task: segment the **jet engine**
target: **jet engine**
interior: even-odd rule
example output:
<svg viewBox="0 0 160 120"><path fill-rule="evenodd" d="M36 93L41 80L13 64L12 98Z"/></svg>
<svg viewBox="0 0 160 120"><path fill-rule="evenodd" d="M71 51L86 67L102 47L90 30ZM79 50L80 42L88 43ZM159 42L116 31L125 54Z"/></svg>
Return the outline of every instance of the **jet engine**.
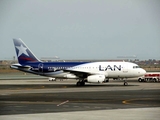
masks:
<svg viewBox="0 0 160 120"><path fill-rule="evenodd" d="M87 82L94 83L101 83L105 81L105 75L91 75L87 77Z"/></svg>

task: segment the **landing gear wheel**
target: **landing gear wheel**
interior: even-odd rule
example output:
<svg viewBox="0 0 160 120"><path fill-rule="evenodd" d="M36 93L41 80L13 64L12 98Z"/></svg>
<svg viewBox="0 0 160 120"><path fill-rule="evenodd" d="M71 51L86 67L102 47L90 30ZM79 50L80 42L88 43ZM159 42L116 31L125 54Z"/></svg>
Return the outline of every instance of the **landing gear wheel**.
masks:
<svg viewBox="0 0 160 120"><path fill-rule="evenodd" d="M77 86L81 86L81 82L77 82L76 86L77 84Z"/></svg>
<svg viewBox="0 0 160 120"><path fill-rule="evenodd" d="M124 82L124 86L128 86L128 82Z"/></svg>
<svg viewBox="0 0 160 120"><path fill-rule="evenodd" d="M109 82L109 78L107 78L107 80L106 78L104 82L106 82L104 83Z"/></svg>
<svg viewBox="0 0 160 120"><path fill-rule="evenodd" d="M79 80L76 85L79 86L84 86L85 84L85 82L83 81L80 82Z"/></svg>
<svg viewBox="0 0 160 120"><path fill-rule="evenodd" d="M81 86L84 86L85 84L86 83L82 81L81 84Z"/></svg>

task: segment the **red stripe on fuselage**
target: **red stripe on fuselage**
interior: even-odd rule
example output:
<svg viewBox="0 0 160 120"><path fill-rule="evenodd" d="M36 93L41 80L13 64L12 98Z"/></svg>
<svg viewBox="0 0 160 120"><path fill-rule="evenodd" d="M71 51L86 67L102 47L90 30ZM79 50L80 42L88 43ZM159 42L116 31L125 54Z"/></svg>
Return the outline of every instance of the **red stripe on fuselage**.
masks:
<svg viewBox="0 0 160 120"><path fill-rule="evenodd" d="M23 56L19 57L20 60L31 61L36 61L34 59L27 57L21 57Z"/></svg>

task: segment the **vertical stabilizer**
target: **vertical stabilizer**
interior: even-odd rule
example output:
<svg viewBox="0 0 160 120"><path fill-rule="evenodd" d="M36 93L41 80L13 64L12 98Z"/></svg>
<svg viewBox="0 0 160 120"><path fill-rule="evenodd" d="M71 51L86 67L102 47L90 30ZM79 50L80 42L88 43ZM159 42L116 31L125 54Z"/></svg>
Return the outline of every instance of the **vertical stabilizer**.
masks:
<svg viewBox="0 0 160 120"><path fill-rule="evenodd" d="M25 64L29 62L36 62L40 61L32 52L25 44L21 39L13 39L14 44L17 56L18 60L20 64Z"/></svg>

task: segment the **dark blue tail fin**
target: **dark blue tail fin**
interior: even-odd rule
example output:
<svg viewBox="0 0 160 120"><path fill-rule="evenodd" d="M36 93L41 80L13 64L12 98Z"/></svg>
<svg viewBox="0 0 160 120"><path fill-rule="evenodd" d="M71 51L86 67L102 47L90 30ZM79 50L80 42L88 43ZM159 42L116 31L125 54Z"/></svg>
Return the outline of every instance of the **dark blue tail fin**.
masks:
<svg viewBox="0 0 160 120"><path fill-rule="evenodd" d="M40 61L32 52L25 44L21 39L13 39L14 44L17 55L18 60L20 64L27 64L29 62L39 62L37 61L41 62Z"/></svg>

